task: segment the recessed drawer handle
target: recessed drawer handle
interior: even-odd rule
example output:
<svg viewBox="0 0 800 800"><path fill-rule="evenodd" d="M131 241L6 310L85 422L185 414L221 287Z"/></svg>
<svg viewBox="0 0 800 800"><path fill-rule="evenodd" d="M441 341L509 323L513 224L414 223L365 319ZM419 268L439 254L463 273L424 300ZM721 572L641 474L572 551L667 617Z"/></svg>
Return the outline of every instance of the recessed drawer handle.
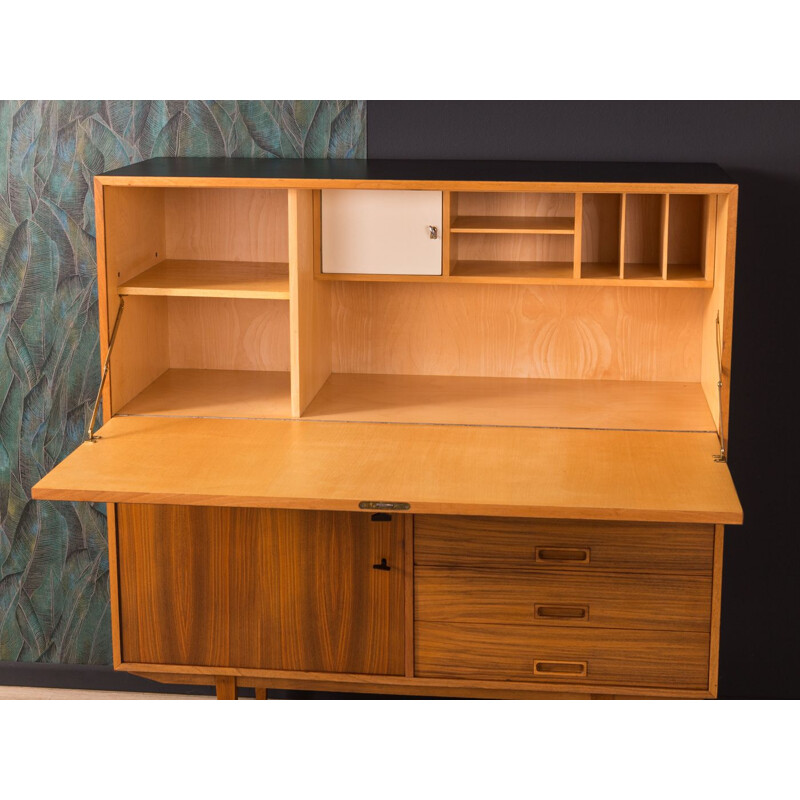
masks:
<svg viewBox="0 0 800 800"><path fill-rule="evenodd" d="M552 619L578 621L583 621L588 620L589 614L589 606L543 605L536 604L534 607L534 614L536 619Z"/></svg>
<svg viewBox="0 0 800 800"><path fill-rule="evenodd" d="M535 550L535 562L560 562L574 564L586 564L590 563L590 548L563 548L537 547Z"/></svg>
<svg viewBox="0 0 800 800"><path fill-rule="evenodd" d="M534 676L557 676L586 677L588 673L588 662L584 661L550 661L534 660Z"/></svg>

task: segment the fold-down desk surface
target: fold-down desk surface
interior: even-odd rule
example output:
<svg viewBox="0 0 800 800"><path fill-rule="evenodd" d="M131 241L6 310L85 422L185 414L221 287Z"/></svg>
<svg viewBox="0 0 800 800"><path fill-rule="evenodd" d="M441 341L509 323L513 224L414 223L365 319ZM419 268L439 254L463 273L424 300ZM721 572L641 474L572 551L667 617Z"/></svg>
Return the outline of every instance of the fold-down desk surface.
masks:
<svg viewBox="0 0 800 800"><path fill-rule="evenodd" d="M715 434L695 433L350 423L272 420L171 419L151 417L115 417L101 429L98 442L84 443L32 488L34 499L343 510L358 510L360 501L408 502L409 512L733 524L742 522L742 510L726 465L712 459L719 446Z"/></svg>

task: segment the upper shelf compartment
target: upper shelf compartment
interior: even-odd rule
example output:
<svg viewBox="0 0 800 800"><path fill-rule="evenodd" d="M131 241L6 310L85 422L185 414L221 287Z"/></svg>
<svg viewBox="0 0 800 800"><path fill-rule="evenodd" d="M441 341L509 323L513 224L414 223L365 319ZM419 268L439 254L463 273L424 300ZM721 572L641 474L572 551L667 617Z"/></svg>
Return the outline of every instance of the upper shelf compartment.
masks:
<svg viewBox="0 0 800 800"><path fill-rule="evenodd" d="M592 192L524 191L486 191L322 190L321 265L316 277L335 280L494 284L534 284L707 289L713 286L716 231L717 195L649 191L635 192L606 192L594 186ZM430 239L441 231L441 255Z"/></svg>

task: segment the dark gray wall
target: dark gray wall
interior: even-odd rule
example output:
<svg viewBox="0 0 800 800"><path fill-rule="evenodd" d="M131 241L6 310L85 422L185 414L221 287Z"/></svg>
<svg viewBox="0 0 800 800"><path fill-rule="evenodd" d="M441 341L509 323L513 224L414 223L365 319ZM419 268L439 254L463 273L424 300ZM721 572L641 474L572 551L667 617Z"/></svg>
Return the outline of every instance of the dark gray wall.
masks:
<svg viewBox="0 0 800 800"><path fill-rule="evenodd" d="M720 676L720 697L800 698L800 526L792 506L797 440L794 390L798 328L796 307L800 256L800 102L637 102L369 101L368 106L368 155L373 158L677 161L709 161L719 163L740 185L730 431L730 467L745 510L745 526L728 528L724 565Z"/></svg>

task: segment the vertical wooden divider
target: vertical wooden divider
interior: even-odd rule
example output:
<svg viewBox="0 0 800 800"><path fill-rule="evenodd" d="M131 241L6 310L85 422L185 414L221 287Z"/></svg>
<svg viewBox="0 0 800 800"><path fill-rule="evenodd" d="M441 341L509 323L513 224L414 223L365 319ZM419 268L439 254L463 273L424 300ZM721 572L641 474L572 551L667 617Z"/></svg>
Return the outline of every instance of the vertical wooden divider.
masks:
<svg viewBox="0 0 800 800"><path fill-rule="evenodd" d="M582 254L583 207L583 193L575 193L574 218L574 243L573 266L573 277L579 280L581 276Z"/></svg>
<svg viewBox="0 0 800 800"><path fill-rule="evenodd" d="M702 254L703 262L702 264L703 276L706 281L712 281L714 278L714 269L716 245L715 235L716 229L717 205L717 195L708 195L703 198L703 231Z"/></svg>
<svg viewBox="0 0 800 800"><path fill-rule="evenodd" d="M442 194L442 261L442 277L449 277L450 273L451 255L451 231L452 213L451 209L452 195L451 191L443 191Z"/></svg>
<svg viewBox="0 0 800 800"><path fill-rule="evenodd" d="M312 190L289 189L288 194L290 310L290 356L292 417L299 418L331 373L331 286L315 277L315 270L319 265L320 222L319 205Z"/></svg>
<svg viewBox="0 0 800 800"><path fill-rule="evenodd" d="M662 195L661 216L661 271L662 279L667 280L668 264L669 216L669 195Z"/></svg>
<svg viewBox="0 0 800 800"><path fill-rule="evenodd" d="M405 632L404 640L405 646L405 677L414 677L415 669L414 632L415 607L414 590L414 532L413 515L409 514L405 516L404 538L405 558L404 608Z"/></svg>
<svg viewBox="0 0 800 800"><path fill-rule="evenodd" d="M620 200L620 231L619 240L620 244L619 249L619 275L620 279L624 279L625 275L625 247L626 225L627 203L627 193L622 193Z"/></svg>

